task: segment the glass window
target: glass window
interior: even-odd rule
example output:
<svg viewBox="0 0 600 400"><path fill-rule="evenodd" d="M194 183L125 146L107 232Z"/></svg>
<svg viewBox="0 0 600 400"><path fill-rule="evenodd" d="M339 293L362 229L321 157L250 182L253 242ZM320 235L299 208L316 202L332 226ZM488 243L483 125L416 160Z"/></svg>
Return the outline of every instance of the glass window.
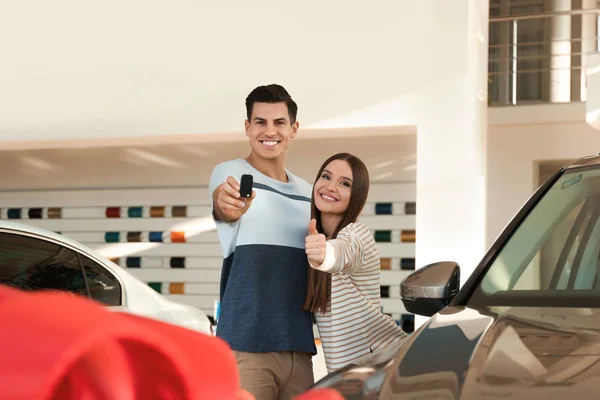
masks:
<svg viewBox="0 0 600 400"><path fill-rule="evenodd" d="M600 297L600 169L586 169L566 173L549 189L512 235L495 259L472 296L470 303L484 305L517 305L566 307L571 306L596 306Z"/></svg>
<svg viewBox="0 0 600 400"><path fill-rule="evenodd" d="M87 296L84 279L76 253L71 250L51 242L23 235L8 233L0 233L0 283L24 290L57 290Z"/></svg>
<svg viewBox="0 0 600 400"><path fill-rule="evenodd" d="M116 278L108 270L97 263L82 255L79 255L85 274L91 298L107 306L121 306L121 286Z"/></svg>

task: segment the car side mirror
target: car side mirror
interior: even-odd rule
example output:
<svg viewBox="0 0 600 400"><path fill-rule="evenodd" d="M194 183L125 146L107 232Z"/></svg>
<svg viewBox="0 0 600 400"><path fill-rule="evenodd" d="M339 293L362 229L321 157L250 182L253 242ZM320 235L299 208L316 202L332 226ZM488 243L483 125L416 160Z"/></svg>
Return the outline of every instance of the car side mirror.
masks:
<svg viewBox="0 0 600 400"><path fill-rule="evenodd" d="M459 291L460 285L460 268L458 264L454 262L437 262L426 266L417 270L404 279L400 285L401 299L407 311L416 314L429 317L440 311L450 303Z"/></svg>

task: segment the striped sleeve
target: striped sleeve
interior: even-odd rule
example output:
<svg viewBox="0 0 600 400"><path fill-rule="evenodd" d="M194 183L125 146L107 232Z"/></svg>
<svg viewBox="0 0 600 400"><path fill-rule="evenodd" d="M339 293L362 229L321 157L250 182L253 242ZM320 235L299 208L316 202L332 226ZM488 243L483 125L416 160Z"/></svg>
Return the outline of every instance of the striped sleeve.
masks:
<svg viewBox="0 0 600 400"><path fill-rule="evenodd" d="M328 240L326 246L326 253L324 261L320 265L316 265L311 262L312 267L319 270L330 273L343 273L350 274L358 272L365 264L365 254L370 253L376 245L373 237L369 229L364 225L360 223L352 223L339 232L337 239Z"/></svg>

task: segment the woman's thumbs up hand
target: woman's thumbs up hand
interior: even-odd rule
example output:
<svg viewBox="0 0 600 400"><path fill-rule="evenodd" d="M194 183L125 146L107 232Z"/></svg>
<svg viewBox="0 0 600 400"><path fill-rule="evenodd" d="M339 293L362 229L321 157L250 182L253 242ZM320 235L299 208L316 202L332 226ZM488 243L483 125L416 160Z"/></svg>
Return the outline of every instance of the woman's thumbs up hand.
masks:
<svg viewBox="0 0 600 400"><path fill-rule="evenodd" d="M305 249L308 259L312 262L318 265L322 264L325 258L326 250L326 238L324 234L319 234L316 225L316 220L312 219L309 224L309 233L305 240Z"/></svg>

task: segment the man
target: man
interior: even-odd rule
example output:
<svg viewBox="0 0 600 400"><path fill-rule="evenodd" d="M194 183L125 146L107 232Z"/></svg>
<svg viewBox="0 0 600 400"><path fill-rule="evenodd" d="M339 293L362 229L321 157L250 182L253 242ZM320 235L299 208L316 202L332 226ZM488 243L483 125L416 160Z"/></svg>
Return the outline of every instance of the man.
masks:
<svg viewBox="0 0 600 400"><path fill-rule="evenodd" d="M312 356L317 353L314 342L311 313L302 310L306 295L308 264L304 248L310 217L311 185L284 169L287 148L298 132L297 105L282 86L273 84L255 88L246 99L247 120L244 127L251 149L248 157L225 162L216 166L212 172L209 187L213 202L213 212L224 257L220 289L220 309L217 334L230 345L237 359L242 387L261 400L275 400L290 399L308 388L313 383ZM240 198L239 183L243 174L253 174L254 189L250 199Z"/></svg>

